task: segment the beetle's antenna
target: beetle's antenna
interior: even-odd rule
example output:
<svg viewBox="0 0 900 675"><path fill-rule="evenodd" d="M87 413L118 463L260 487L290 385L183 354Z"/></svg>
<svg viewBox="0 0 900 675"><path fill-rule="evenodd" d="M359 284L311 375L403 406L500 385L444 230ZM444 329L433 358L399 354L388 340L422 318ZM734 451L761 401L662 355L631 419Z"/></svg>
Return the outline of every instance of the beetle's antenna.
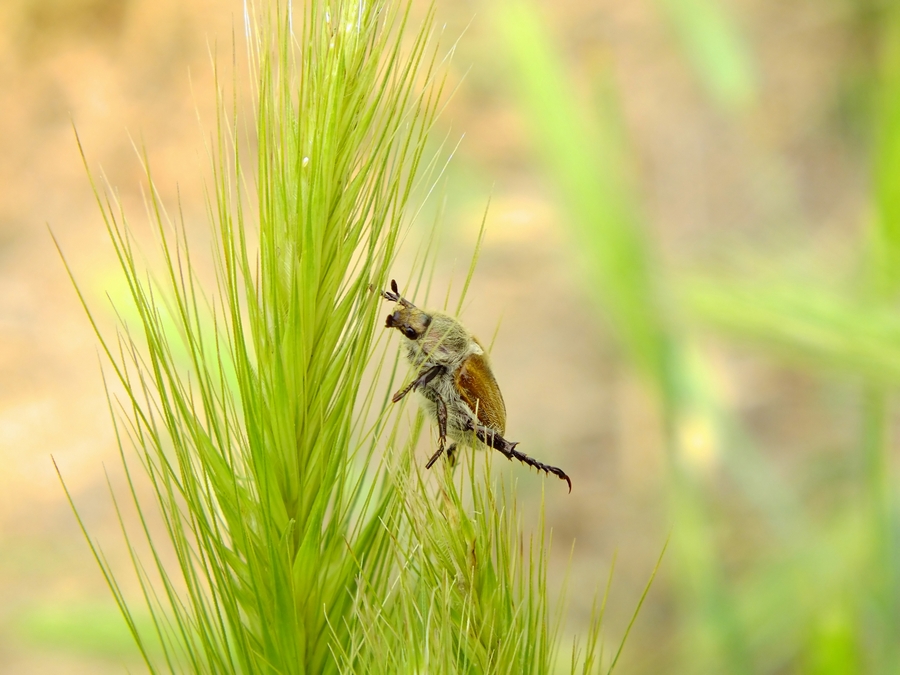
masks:
<svg viewBox="0 0 900 675"><path fill-rule="evenodd" d="M390 301L399 303L400 304L407 308L416 308L413 304L400 295L396 280L391 280L391 291L382 291L381 293L382 297Z"/></svg>

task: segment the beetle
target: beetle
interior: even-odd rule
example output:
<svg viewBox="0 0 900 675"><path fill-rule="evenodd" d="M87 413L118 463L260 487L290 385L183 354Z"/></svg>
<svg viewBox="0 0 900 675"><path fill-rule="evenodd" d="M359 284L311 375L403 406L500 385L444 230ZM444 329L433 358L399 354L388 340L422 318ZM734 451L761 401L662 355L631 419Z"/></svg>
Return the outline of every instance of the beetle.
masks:
<svg viewBox="0 0 900 675"><path fill-rule="evenodd" d="M413 390L421 394L423 406L438 426L438 448L425 465L429 470L445 451L448 436L453 442L445 452L452 462L457 445L474 446L473 439L497 450L510 460L514 459L566 481L571 493L572 481L562 469L538 461L516 450L518 443L505 440L506 408L500 389L491 369L483 346L457 319L441 312L420 309L401 295L396 280L391 280L391 290L380 292L384 299L397 303L392 313L387 316L385 327L397 329L405 339L406 357L417 370L417 377L391 397L395 404Z"/></svg>

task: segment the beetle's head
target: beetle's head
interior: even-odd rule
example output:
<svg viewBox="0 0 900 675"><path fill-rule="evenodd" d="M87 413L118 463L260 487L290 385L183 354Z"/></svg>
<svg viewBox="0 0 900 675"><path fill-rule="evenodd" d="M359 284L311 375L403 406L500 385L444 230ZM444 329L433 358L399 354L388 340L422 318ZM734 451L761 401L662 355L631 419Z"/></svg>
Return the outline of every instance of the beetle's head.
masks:
<svg viewBox="0 0 900 675"><path fill-rule="evenodd" d="M407 339L415 341L422 337L427 330L431 322L431 316L416 307L409 308L399 305L392 314L388 315L386 321L386 327L391 328L395 328L401 332Z"/></svg>
<svg viewBox="0 0 900 675"><path fill-rule="evenodd" d="M398 329L407 339L415 341L422 337L427 330L432 318L429 314L418 308L400 295L396 281L392 279L391 286L391 291L383 291L382 296L386 299L397 303L396 309L386 318L386 327Z"/></svg>

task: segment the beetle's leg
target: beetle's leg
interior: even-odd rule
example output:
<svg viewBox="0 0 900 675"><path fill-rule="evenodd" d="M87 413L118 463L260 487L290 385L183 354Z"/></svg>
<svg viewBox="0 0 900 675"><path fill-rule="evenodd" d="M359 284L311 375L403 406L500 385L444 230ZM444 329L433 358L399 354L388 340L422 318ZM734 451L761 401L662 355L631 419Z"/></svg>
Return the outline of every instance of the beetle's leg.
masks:
<svg viewBox="0 0 900 675"><path fill-rule="evenodd" d="M510 460L514 458L527 465L555 476L567 482L570 493L572 485L571 480L562 469L541 462L526 455L515 449L518 443L508 441L491 429L474 423L470 422L470 430L474 430L476 437L485 444L499 451Z"/></svg>
<svg viewBox="0 0 900 675"><path fill-rule="evenodd" d="M456 454L458 447L456 443L452 443L448 449L447 447L446 453L447 461L450 463L451 467L455 466L458 458Z"/></svg>
<svg viewBox="0 0 900 675"><path fill-rule="evenodd" d="M447 432L448 413L446 404L440 395L436 395L436 400L435 400L439 433L438 445L438 449L429 460L426 465L426 469L430 469L444 451L444 447L446 442Z"/></svg>
<svg viewBox="0 0 900 675"><path fill-rule="evenodd" d="M419 374L417 378L412 381L405 387L393 395L392 402L397 403L412 390L422 387L426 385L444 370L444 366L440 365L436 365L422 370Z"/></svg>

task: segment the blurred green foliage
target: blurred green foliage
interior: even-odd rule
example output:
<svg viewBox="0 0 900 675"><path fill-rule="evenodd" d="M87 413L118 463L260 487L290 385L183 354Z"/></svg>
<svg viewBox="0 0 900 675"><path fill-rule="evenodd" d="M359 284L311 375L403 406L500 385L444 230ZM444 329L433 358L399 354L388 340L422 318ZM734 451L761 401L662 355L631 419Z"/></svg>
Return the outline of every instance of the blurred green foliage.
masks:
<svg viewBox="0 0 900 675"><path fill-rule="evenodd" d="M724 108L735 112L745 109L754 103L757 96L757 77L749 50L724 5L713 0L657 0L657 5L670 22L685 54L699 79L714 100Z"/></svg>
<svg viewBox="0 0 900 675"><path fill-rule="evenodd" d="M900 283L900 12L893 3L858 9L876 13L877 56L871 141L873 214L859 266L864 272L862 285L849 280L835 288L817 283L815 274L799 286L791 273L764 281L719 273L684 275L662 266L643 217L626 144L610 112L584 101L544 17L530 1L500 2L495 24L515 74L521 108L528 119L547 176L554 186L579 248L585 282L622 349L655 392L666 424L674 557L673 590L679 610L671 648L653 659L651 669L664 662L668 673L900 673L898 511L891 451L890 393L900 374L900 323L896 304ZM861 423L857 437L862 470L846 477L856 489L823 511L806 502L798 485L786 484L712 383L703 338L711 332L756 347L764 354L831 377L845 377L855 388ZM715 105L739 120L756 103L757 87L753 54L717 2L662 0L656 5L674 28L681 48ZM724 476L756 509L767 534L762 545L735 568L724 532L733 526L717 486L687 450L682 429L702 429Z"/></svg>
<svg viewBox="0 0 900 675"><path fill-rule="evenodd" d="M54 650L115 659L136 661L140 658L132 636L115 604L75 602L61 602L56 604L37 605L26 609L16 616L14 624L15 632L19 638L44 650ZM152 631L153 627L149 613L137 613L136 621L144 631Z"/></svg>

